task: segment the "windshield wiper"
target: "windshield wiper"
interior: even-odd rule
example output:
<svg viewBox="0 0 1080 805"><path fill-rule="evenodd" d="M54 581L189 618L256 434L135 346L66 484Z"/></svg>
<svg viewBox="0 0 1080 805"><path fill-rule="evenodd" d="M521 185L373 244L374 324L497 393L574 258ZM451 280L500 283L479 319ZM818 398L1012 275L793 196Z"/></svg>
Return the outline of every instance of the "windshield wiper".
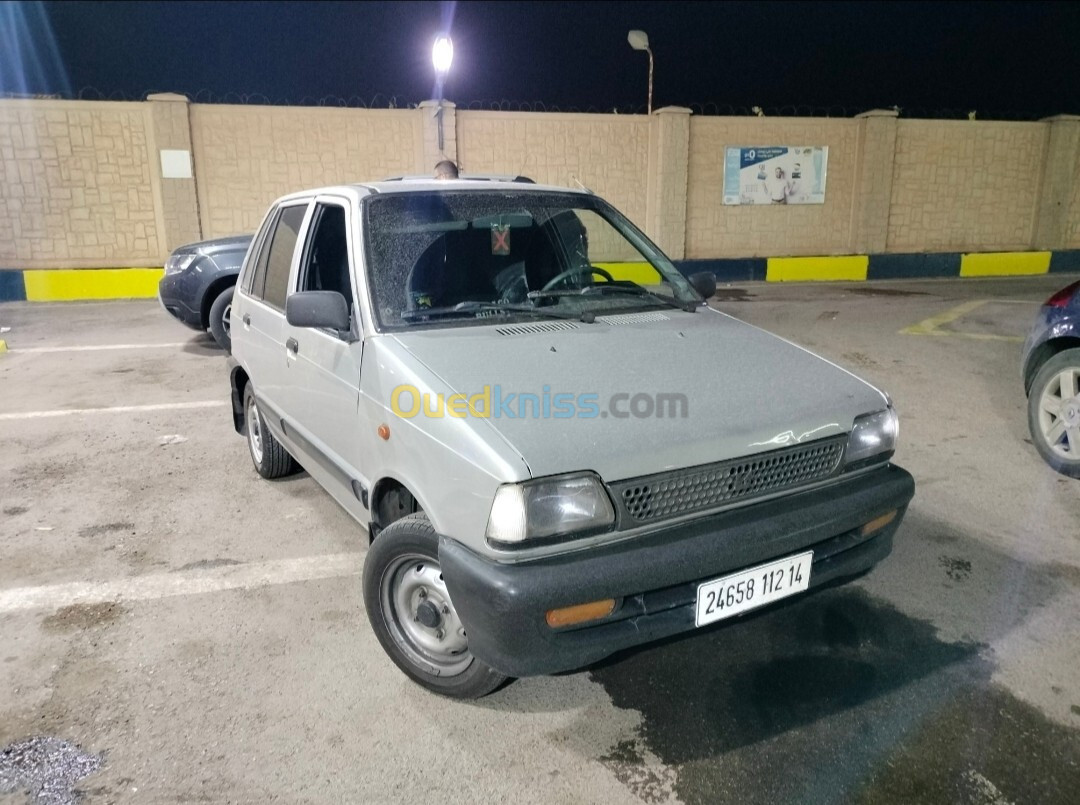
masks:
<svg viewBox="0 0 1080 805"><path fill-rule="evenodd" d="M676 300L667 298L631 281L618 281L614 283L606 283L590 285L580 289L572 290L532 291L528 292L528 298L533 299L549 297L580 297L594 295L602 295L608 293L625 293L638 296L648 297L660 304L687 312L694 312L698 305L693 302L680 302Z"/></svg>
<svg viewBox="0 0 1080 805"><path fill-rule="evenodd" d="M485 312L521 314L568 320L580 320L590 324L595 317L590 313L570 314L527 305L494 302L464 301L452 306L414 309L400 312L400 318L406 322L426 318L474 315Z"/></svg>

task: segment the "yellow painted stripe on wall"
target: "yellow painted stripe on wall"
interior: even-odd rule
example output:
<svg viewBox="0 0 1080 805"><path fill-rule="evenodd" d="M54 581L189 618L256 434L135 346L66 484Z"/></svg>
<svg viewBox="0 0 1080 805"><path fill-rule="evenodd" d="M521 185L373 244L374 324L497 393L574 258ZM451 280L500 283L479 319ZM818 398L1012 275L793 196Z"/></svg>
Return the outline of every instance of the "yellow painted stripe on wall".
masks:
<svg viewBox="0 0 1080 805"><path fill-rule="evenodd" d="M659 273L648 262L599 262L594 265L609 272L615 280L624 281L630 281L640 284L658 284L661 280ZM597 280L602 280L602 277L596 277Z"/></svg>
<svg viewBox="0 0 1080 805"><path fill-rule="evenodd" d="M127 269L83 269L27 270L23 272L27 301L68 301L137 298L151 298L156 296L158 283L163 274L163 268L131 268Z"/></svg>
<svg viewBox="0 0 1080 805"><path fill-rule="evenodd" d="M960 277L1031 275L1044 274L1048 272L1051 258L1051 251L1037 252L983 253L961 254Z"/></svg>
<svg viewBox="0 0 1080 805"><path fill-rule="evenodd" d="M859 281L866 280L869 261L869 257L864 255L850 256L800 257L768 258L767 265L766 280L770 282L813 281Z"/></svg>

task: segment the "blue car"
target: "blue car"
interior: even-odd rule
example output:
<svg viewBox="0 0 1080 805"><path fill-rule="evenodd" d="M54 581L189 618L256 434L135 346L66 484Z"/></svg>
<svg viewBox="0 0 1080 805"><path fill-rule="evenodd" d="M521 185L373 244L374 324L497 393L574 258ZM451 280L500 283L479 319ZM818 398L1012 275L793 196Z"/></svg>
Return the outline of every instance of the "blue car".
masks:
<svg viewBox="0 0 1080 805"><path fill-rule="evenodd" d="M166 262L164 274L159 284L158 297L165 310L187 326L203 331L209 330L223 350L231 353L231 301L236 279L251 240L251 236L236 236L190 244L177 248Z"/></svg>
<svg viewBox="0 0 1080 805"><path fill-rule="evenodd" d="M1080 281L1059 290L1044 303L1026 340L1023 352L1023 373L1028 402L1028 421L1033 443L1042 457L1057 471L1073 478L1080 478Z"/></svg>

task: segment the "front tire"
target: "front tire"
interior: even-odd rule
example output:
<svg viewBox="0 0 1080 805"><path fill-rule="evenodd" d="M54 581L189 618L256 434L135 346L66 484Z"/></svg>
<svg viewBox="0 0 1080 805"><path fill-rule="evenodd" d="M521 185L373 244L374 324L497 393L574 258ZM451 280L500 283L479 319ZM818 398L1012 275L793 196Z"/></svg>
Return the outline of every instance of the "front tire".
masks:
<svg viewBox="0 0 1080 805"><path fill-rule="evenodd" d="M227 354L231 354L231 311L234 287L230 286L221 292L215 299L210 308L208 319L209 330L217 343Z"/></svg>
<svg viewBox="0 0 1080 805"><path fill-rule="evenodd" d="M268 479L275 479L295 473L299 467L292 457L270 432L258 408L251 384L245 387L244 400L244 427L250 454L255 468L262 477Z"/></svg>
<svg viewBox="0 0 1080 805"><path fill-rule="evenodd" d="M398 667L417 683L437 693L459 699L475 699L491 693L509 679L472 656L468 649L466 632L447 593L438 559L438 536L423 512L401 518L382 530L368 550L363 572L363 592L369 621L382 647Z"/></svg>
<svg viewBox="0 0 1080 805"><path fill-rule="evenodd" d="M1033 381L1028 400L1028 423L1034 445L1044 460L1057 471L1072 478L1080 478L1080 349L1069 349L1056 354L1041 367Z"/></svg>

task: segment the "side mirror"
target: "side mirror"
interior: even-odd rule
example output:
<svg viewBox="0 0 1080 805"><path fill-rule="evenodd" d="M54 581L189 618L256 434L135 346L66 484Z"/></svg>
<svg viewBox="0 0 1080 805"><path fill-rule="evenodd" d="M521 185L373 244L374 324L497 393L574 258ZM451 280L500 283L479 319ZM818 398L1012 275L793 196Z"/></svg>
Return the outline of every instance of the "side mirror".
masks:
<svg viewBox="0 0 1080 805"><path fill-rule="evenodd" d="M350 330L350 316L348 303L343 295L335 291L305 291L292 294L286 300L286 319L289 324L296 327L323 328L344 332Z"/></svg>
<svg viewBox="0 0 1080 805"><path fill-rule="evenodd" d="M706 300L715 295L716 289L716 282L715 275L709 272L700 272L689 276L688 279L692 288Z"/></svg>

